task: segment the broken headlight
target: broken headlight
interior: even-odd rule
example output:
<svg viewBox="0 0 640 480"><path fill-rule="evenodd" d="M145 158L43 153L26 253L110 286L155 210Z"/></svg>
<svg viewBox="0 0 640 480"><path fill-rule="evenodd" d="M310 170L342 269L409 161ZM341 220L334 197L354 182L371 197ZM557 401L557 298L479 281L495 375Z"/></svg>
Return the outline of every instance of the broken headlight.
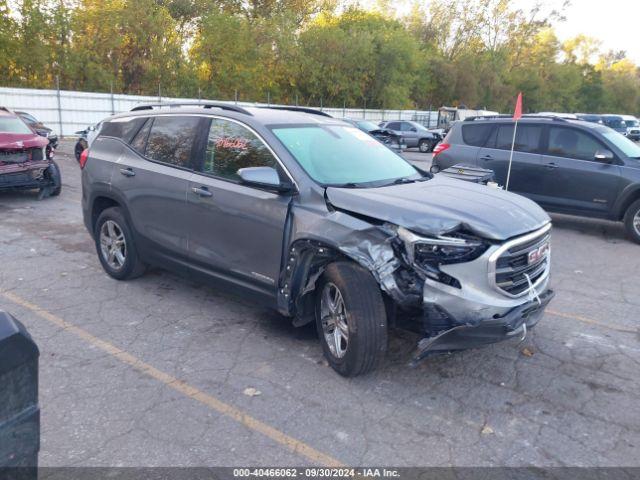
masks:
<svg viewBox="0 0 640 480"><path fill-rule="evenodd" d="M439 266L449 264L468 262L474 260L483 254L489 247L489 243L477 237L459 233L434 237L426 237L417 235L403 227L397 227L397 235L403 243L408 262L413 266L431 278L455 286L459 285L457 281L439 270Z"/></svg>

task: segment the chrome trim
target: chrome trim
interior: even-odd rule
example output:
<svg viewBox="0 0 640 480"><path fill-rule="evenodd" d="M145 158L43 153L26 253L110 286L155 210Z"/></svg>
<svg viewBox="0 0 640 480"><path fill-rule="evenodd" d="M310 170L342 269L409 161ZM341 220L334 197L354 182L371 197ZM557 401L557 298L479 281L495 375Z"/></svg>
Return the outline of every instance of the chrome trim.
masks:
<svg viewBox="0 0 640 480"><path fill-rule="evenodd" d="M520 298L530 293L530 288L516 295L510 294L499 287L496 282L496 265L499 258L508 250L518 245L524 244L546 234L551 230L552 224L548 223L537 231L518 237L503 244L489 257L488 266L488 280L491 287L503 295L510 298ZM548 278L550 269L550 262L551 248L549 247L547 258L547 265L544 273L533 285L534 290Z"/></svg>

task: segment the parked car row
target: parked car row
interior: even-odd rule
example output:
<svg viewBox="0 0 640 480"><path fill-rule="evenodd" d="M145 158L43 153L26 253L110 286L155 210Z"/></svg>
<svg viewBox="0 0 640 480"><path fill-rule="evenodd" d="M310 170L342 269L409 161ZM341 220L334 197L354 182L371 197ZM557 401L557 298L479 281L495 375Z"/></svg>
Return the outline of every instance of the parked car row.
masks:
<svg viewBox="0 0 640 480"><path fill-rule="evenodd" d="M549 211L606 219L623 222L630 237L640 244L640 146L624 135L600 123L562 118L555 116L525 116L518 123L509 186L509 190L530 198ZM514 124L511 118L473 118L455 125L434 153L432 173L457 164L465 164L494 170L498 184L505 185L514 133Z"/></svg>

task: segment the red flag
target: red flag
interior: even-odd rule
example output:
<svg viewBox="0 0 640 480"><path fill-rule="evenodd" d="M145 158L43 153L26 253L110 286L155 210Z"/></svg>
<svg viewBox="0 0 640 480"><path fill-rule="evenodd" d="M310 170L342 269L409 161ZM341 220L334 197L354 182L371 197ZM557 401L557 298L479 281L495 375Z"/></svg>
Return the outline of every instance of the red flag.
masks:
<svg viewBox="0 0 640 480"><path fill-rule="evenodd" d="M522 94L521 91L518 95L517 99L514 113L513 118L514 121L518 121L522 116Z"/></svg>

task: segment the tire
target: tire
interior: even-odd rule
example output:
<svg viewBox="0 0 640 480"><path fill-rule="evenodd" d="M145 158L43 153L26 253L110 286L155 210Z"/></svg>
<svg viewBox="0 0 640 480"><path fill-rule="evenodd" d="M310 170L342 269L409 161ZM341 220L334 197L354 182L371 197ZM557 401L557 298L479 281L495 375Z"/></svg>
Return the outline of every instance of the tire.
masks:
<svg viewBox="0 0 640 480"><path fill-rule="evenodd" d="M626 212L624 219L624 223L628 234L633 241L640 244L640 200L637 200L629 206Z"/></svg>
<svg viewBox="0 0 640 480"><path fill-rule="evenodd" d="M132 231L120 207L112 207L104 210L99 216L95 226L94 236L97 254L104 269L112 278L119 280L128 280L141 276L147 270L145 265L140 259L136 247Z"/></svg>
<svg viewBox="0 0 640 480"><path fill-rule="evenodd" d="M61 194L62 186L61 177L61 173L60 169L58 165L55 161L51 161L50 165L45 171L44 176L50 181L50 185L40 188L39 195L40 200L50 196L58 196Z"/></svg>
<svg viewBox="0 0 640 480"><path fill-rule="evenodd" d="M429 140L423 139L421 140L420 140L418 144L418 148L421 153L427 153L429 152L430 144Z"/></svg>
<svg viewBox="0 0 640 480"><path fill-rule="evenodd" d="M353 377L369 372L379 365L387 351L387 318L385 306L379 286L369 271L352 262L342 261L329 264L322 276L316 295L316 324L324 355L331 367L342 376ZM329 308L332 303L336 309ZM340 310L340 298L343 306ZM328 338L333 342L331 347ZM339 321L342 328L337 327Z"/></svg>
<svg viewBox="0 0 640 480"><path fill-rule="evenodd" d="M79 161L81 155L84 150L84 148L80 142L76 143L74 150L75 157L77 161Z"/></svg>

